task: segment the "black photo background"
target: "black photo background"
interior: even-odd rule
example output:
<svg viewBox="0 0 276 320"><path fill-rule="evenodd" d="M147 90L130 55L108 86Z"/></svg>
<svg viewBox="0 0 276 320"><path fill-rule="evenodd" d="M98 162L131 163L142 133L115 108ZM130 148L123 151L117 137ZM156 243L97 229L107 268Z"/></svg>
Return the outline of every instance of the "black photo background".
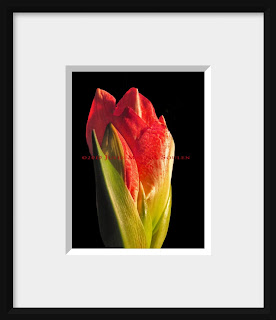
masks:
<svg viewBox="0 0 276 320"><path fill-rule="evenodd" d="M104 248L99 231L96 206L96 195L93 160L84 160L82 156L89 156L85 135L86 124L92 101L97 88L104 89L114 96L117 102L122 98L126 91L132 87L138 88L139 92L151 101L158 117L164 116L175 143L175 156L190 156L190 160L175 160L172 175L172 210L168 233L162 248L204 248L204 72L73 72L72 77L72 166L72 229L73 248Z"/></svg>

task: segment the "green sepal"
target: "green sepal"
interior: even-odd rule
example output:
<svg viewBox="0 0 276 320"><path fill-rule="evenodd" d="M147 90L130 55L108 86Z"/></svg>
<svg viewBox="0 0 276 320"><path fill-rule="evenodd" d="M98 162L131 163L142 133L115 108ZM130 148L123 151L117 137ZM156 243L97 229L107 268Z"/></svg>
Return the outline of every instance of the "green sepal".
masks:
<svg viewBox="0 0 276 320"><path fill-rule="evenodd" d="M102 142L102 146L101 147L103 152L120 175L123 179L124 181L125 175L125 167L124 150L116 129L112 124L113 123L109 123L106 128Z"/></svg>
<svg viewBox="0 0 276 320"><path fill-rule="evenodd" d="M92 137L93 153L99 159L94 161L94 168L96 180L96 199L98 218L101 236L106 247L142 248L146 248L147 242L144 228L133 200L121 176L108 159L106 160L96 136L95 130L93 130Z"/></svg>
<svg viewBox="0 0 276 320"><path fill-rule="evenodd" d="M170 189L168 199L164 210L160 218L153 231L153 234L151 244L151 248L161 248L166 237L168 230L171 212L172 198L172 189L170 186Z"/></svg>
<svg viewBox="0 0 276 320"><path fill-rule="evenodd" d="M143 186L141 182L140 183L138 197L137 202L137 206L141 221L142 221L144 227L147 243L147 248L151 248L150 247L152 236L152 221L150 213L149 214L147 203L145 194Z"/></svg>

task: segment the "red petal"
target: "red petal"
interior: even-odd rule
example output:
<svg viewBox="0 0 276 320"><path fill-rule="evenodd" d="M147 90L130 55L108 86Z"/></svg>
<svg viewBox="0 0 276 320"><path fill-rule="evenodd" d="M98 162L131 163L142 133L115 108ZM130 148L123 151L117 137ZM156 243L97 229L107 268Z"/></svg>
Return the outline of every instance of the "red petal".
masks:
<svg viewBox="0 0 276 320"><path fill-rule="evenodd" d="M130 88L123 97L118 103L114 113L114 115L119 116L121 115L124 110L128 107L132 109L138 116L144 120L146 124L150 125L156 121L157 117L154 108L152 104L148 99L138 92L138 89L134 88Z"/></svg>
<svg viewBox="0 0 276 320"><path fill-rule="evenodd" d="M152 126L145 130L132 149L132 151L136 159L137 164L141 182L143 183L144 189L147 196L152 190L157 189L161 187L168 174L168 163L170 160L166 158L170 155L173 142L172 136L168 130L165 125L161 124L157 120Z"/></svg>
<svg viewBox="0 0 276 320"><path fill-rule="evenodd" d="M159 117L159 121L160 123L165 125L166 127L166 122L164 116L163 115Z"/></svg>
<svg viewBox="0 0 276 320"><path fill-rule="evenodd" d="M135 158L137 165L140 179L144 187L146 195L147 195L155 188L162 184L168 173L168 160L164 158L170 153L173 142L172 136L164 124L160 123L158 119L154 122L152 126L148 126L133 110L128 107L126 107L120 116L114 116L112 123L125 139Z"/></svg>
<svg viewBox="0 0 276 320"><path fill-rule="evenodd" d="M114 111L116 102L115 98L107 92L97 88L95 96L92 103L88 119L86 127L86 137L89 150L92 156L92 130L95 129L98 141L100 145L101 145L105 130L108 123L112 122L112 115Z"/></svg>
<svg viewBox="0 0 276 320"><path fill-rule="evenodd" d="M141 135L146 128L148 128L148 126L143 119L140 118L133 110L128 107L126 107L122 113L118 116L114 115L112 122L113 124L125 139L130 148L132 148L132 146L135 142Z"/></svg>
<svg viewBox="0 0 276 320"><path fill-rule="evenodd" d="M170 187L173 163L174 147L174 142L172 137L166 126L157 121L151 127L147 128L136 142L132 150L136 160L139 174L140 181L142 182L147 199L148 209L151 215L153 227L155 227L165 207L168 198Z"/></svg>

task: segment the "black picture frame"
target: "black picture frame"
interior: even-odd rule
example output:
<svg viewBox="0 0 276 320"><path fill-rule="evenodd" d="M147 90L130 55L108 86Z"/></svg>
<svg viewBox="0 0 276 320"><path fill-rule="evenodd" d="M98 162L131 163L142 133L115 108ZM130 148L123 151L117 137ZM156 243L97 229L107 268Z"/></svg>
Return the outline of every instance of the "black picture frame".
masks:
<svg viewBox="0 0 276 320"><path fill-rule="evenodd" d="M2 259L1 264L1 310L2 318L22 318L31 319L50 318L55 315L67 319L97 318L101 316L110 317L116 315L125 318L137 318L143 315L148 315L169 318L178 318L201 319L205 318L216 319L272 319L275 314L275 277L271 271L276 269L272 253L275 234L272 229L275 224L275 202L273 198L272 184L275 179L275 171L271 164L275 163L275 157L273 145L273 136L275 139L275 126L272 121L275 120L275 108L271 107L274 101L271 92L272 76L275 72L275 64L271 64L271 57L275 57L275 51L272 45L272 29L274 25L275 15L271 1L248 1L244 0L236 1L179 1L175 0L165 1L155 1L149 0L131 1L65 1L57 0L25 1L11 0L1 4L1 42L2 46L1 55L2 70L1 74L2 86L2 99L0 120L1 136L1 197L0 206ZM13 16L14 12L259 12L264 14L264 308L202 308L198 309L188 308L76 308L13 308Z"/></svg>

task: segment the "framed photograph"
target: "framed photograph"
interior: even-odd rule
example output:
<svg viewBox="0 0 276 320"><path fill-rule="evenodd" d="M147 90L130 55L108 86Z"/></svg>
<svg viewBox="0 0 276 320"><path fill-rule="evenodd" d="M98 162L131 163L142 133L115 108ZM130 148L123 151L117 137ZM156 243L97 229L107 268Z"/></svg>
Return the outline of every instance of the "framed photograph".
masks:
<svg viewBox="0 0 276 320"><path fill-rule="evenodd" d="M109 226L109 210L104 216L100 201L106 202L96 193L99 182L94 180L94 168L97 175L98 168L96 162L101 161L105 163L109 160L115 167L123 161L126 168L125 176L132 175L131 183L126 181L135 206L139 209L139 182L146 187L145 195L152 226L149 230L148 244L132 243L130 248L178 249L182 250L163 250L162 254L197 254L210 252L210 214L211 210L210 201L203 201L210 196L211 183L210 179L211 161L210 145L211 141L211 112L210 95L203 93L211 80L211 69L205 66L176 66L102 67L68 66L67 71L67 135L68 142L67 155L67 222L68 254L75 254L80 251L74 249L97 249L120 245L113 242L108 242L109 238L115 233L116 227L109 228L108 237L104 233ZM128 141L130 148L119 157L105 149L105 131L109 122L114 126L114 130L118 131L123 142ZM173 208L182 208L187 214L166 215L159 217L167 204L166 195L161 210L156 210L154 205L150 208L152 202L157 196L158 204L162 203L162 196L157 189L160 183L156 178L164 171L161 187L169 180L165 195L170 191L168 186L172 188L170 211L174 212ZM105 154L102 160L89 150L92 132L89 127L90 123L95 127ZM109 107L105 99L112 99L115 108L110 113L111 119L106 120L109 116L109 108L103 119L100 114L102 105ZM132 250L132 254L160 254L160 250ZM110 254L110 250L85 250L93 254ZM168 219L166 229L160 233L159 225ZM116 250L117 254L129 254L130 250ZM117 117L116 113L123 104L124 111ZM137 105L140 109L135 114L131 113ZM134 126L132 137L127 136ZM116 103L114 96L122 97ZM137 165L137 183L134 173ZM149 109L153 112L149 121ZM160 146L158 140L164 138ZM154 223L155 213L158 217ZM205 141L208 147L204 149ZM180 109L180 105L187 106ZM196 249L191 251L182 249ZM127 126L130 120L131 126ZM161 118L164 123L160 123Z"/></svg>
<svg viewBox="0 0 276 320"><path fill-rule="evenodd" d="M164 316L170 319L181 315L199 319L228 317L271 319L273 315L273 301L270 289L275 287L269 272L272 268L272 203L271 182L274 176L270 169L273 114L270 89L273 67L270 63L272 31L270 21L274 14L267 3L261 1L250 4L243 1L236 7L229 3L221 4L173 1L157 3L153 1L86 3L81 1L64 4L60 2L19 3L11 1L2 7L3 27L3 103L1 107L1 144L3 153L1 205L3 233L2 310L4 318L33 316L82 318L88 315L137 317L141 315Z"/></svg>

